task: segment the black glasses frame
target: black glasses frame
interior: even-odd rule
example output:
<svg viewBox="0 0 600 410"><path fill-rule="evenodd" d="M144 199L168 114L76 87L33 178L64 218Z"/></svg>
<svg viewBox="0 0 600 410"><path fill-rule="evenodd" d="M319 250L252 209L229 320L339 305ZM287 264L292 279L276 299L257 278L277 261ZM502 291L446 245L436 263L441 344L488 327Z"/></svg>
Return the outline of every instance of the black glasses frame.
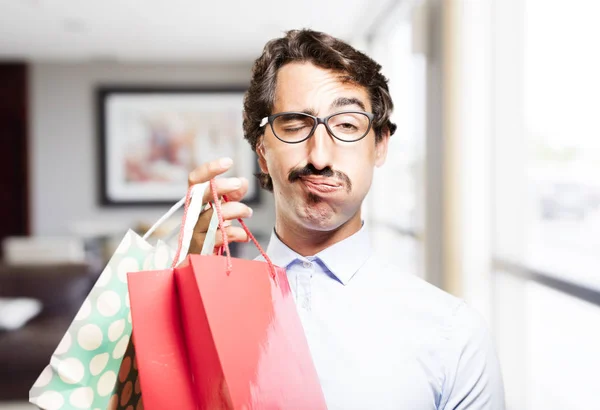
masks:
<svg viewBox="0 0 600 410"><path fill-rule="evenodd" d="M268 122L275 137L284 143L293 144L301 143L307 140L313 136L319 124L323 124L330 135L338 140L345 142L355 142L359 141L368 135L372 127L372 124L375 114L361 111L349 110L351 111L343 111L332 114L326 117L319 117L308 114L304 112L283 112L274 114L268 117L263 118L260 125L262 127ZM304 139L296 141L287 141L279 137L275 131L273 125L274 120L280 116L289 115L289 114L300 115L308 117L313 119L314 124L310 132ZM369 124L365 133L358 139L347 140L339 137L332 131L328 124L329 119L340 114L364 114L369 120Z"/></svg>

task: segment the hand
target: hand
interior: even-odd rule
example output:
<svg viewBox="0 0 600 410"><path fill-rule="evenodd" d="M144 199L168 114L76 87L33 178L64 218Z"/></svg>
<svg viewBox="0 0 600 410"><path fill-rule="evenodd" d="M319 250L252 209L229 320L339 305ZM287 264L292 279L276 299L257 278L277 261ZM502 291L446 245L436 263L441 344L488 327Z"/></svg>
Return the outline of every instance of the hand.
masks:
<svg viewBox="0 0 600 410"><path fill-rule="evenodd" d="M248 180L244 178L219 178L215 180L217 194L221 197L226 194L230 202L223 202L221 206L225 229L228 237L229 242L247 242L249 239L245 231L241 227L231 226L231 221L240 218L246 218L252 216L252 209L245 205L239 202L246 194L248 189ZM188 181L189 186L209 181L217 176L226 172L231 168L233 161L229 158L221 158L221 159L206 163L201 165L189 174ZM195 227L189 253L200 253L205 239L211 217L213 213L213 208L202 212ZM203 196L203 204L213 200L213 196L210 187L208 187ZM220 246L223 242L221 233L219 228L215 240L215 246Z"/></svg>

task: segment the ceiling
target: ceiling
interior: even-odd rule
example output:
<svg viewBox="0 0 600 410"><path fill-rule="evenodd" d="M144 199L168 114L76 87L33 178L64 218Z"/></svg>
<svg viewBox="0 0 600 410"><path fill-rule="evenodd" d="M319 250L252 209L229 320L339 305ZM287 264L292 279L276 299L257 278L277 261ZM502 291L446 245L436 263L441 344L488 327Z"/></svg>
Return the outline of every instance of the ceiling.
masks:
<svg viewBox="0 0 600 410"><path fill-rule="evenodd" d="M24 59L30 61L103 61L218 62L249 61L255 58L269 39L281 36L284 30L307 27L326 32L350 42L356 41L368 32L394 0L300 0L294 1L260 0L250 1L162 0L0 0L0 59Z"/></svg>

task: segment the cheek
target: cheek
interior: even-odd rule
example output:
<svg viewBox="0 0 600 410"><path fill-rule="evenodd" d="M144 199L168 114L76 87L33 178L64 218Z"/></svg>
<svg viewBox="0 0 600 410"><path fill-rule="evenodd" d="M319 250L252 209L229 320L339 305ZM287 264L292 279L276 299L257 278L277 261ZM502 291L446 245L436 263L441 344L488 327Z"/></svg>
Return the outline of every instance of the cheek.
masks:
<svg viewBox="0 0 600 410"><path fill-rule="evenodd" d="M375 149L367 144L362 144L359 146L351 147L347 147L348 149L339 150L334 162L334 166L337 165L358 172L364 171L364 169L374 167L376 158Z"/></svg>
<svg viewBox="0 0 600 410"><path fill-rule="evenodd" d="M369 166L370 167L357 167L352 170L352 174L349 175L353 185L352 190L354 195L361 197L365 195L368 191L370 187L372 179L373 172L373 168Z"/></svg>
<svg viewBox="0 0 600 410"><path fill-rule="evenodd" d="M371 184L376 158L375 149L367 144L356 147L357 149L350 150L340 157L339 165L338 169L346 173L352 182L354 194L361 195L365 194L368 190Z"/></svg>
<svg viewBox="0 0 600 410"><path fill-rule="evenodd" d="M287 145L277 144L275 147L271 146L266 149L265 157L269 172L273 180L278 181L287 180L287 176L290 170L303 163L305 156L303 156L301 150L297 149L298 147L291 145Z"/></svg>

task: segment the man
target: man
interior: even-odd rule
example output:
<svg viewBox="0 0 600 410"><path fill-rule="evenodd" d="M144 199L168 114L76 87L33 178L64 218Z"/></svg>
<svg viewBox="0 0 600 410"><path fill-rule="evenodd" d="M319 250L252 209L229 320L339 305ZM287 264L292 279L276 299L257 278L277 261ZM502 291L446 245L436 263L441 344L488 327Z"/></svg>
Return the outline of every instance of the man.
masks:
<svg viewBox="0 0 600 410"><path fill-rule="evenodd" d="M261 172L259 176L262 187L273 192L276 210L275 227L266 253L276 265L285 267L329 409L394 409L417 410L442 409L504 409L502 380L488 330L479 318L461 301L415 277L404 273L371 249L367 230L361 218L361 205L371 185L374 168L384 165L389 139L397 127L389 120L393 106L380 65L352 47L328 35L301 29L269 42L254 65L251 83L244 100L244 135L258 155ZM218 178L218 194L227 194L232 201L222 205L225 220L251 216L252 210L239 201L247 191L248 180L235 178ZM204 182L226 171L233 164L229 158L201 165L190 174L189 184ZM195 231L196 250L203 243L211 213L207 211L200 218ZM225 228L231 240L247 241L246 233L240 228L229 225Z"/></svg>

